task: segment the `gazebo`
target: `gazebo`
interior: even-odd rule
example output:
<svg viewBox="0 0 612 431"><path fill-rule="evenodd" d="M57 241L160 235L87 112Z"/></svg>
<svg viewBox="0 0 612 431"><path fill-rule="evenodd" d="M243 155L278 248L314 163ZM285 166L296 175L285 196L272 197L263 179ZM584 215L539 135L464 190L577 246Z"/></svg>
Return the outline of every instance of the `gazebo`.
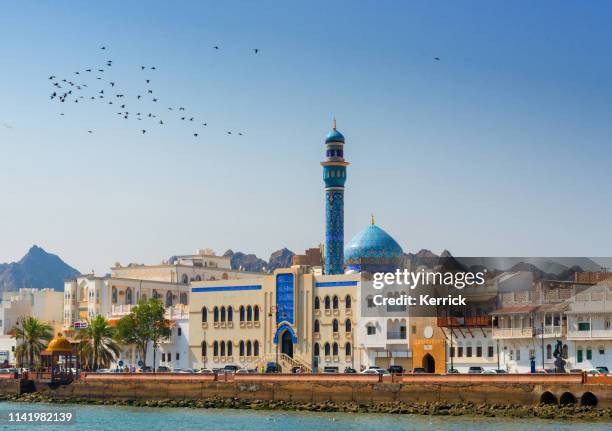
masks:
<svg viewBox="0 0 612 431"><path fill-rule="evenodd" d="M50 378L52 382L71 382L75 374L73 370L78 369L78 356L75 347L60 333L48 343L47 348L41 354L41 364L45 374L50 373Z"/></svg>

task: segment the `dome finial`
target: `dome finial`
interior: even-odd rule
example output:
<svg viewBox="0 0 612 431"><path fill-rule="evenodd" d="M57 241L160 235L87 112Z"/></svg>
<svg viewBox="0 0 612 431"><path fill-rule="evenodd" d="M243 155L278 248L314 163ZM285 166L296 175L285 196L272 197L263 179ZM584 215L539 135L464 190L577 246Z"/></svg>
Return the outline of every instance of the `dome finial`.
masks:
<svg viewBox="0 0 612 431"><path fill-rule="evenodd" d="M337 130L336 123L336 119L334 115L333 120L333 125L332 129L335 130Z"/></svg>
<svg viewBox="0 0 612 431"><path fill-rule="evenodd" d="M374 214L371 214L371 225L375 225L375 219Z"/></svg>

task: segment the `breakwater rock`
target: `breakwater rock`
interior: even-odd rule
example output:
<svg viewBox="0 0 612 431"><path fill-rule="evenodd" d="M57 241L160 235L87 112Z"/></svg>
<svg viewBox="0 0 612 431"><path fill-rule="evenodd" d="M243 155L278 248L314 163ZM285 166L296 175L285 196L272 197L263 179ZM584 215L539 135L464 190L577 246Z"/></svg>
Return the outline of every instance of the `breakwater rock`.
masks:
<svg viewBox="0 0 612 431"><path fill-rule="evenodd" d="M19 395L1 395L0 401L53 403L58 404L76 404L109 405L144 407L191 408L222 408L267 410L362 413L411 414L428 415L504 417L558 419L583 419L612 421L612 408L598 408L590 406L567 405L563 406L542 404L533 406L526 406L515 404L486 404L435 402L375 402L366 404L326 402L306 402L263 400L247 400L236 398L213 398L193 400L169 399L117 399L55 398L39 393L30 393Z"/></svg>

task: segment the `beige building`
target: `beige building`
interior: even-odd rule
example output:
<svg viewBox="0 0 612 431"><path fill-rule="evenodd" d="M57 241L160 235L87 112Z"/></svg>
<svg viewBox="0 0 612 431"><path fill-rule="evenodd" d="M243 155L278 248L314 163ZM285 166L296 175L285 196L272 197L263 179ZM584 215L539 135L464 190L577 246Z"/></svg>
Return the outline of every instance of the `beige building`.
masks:
<svg viewBox="0 0 612 431"><path fill-rule="evenodd" d="M337 367L341 371L348 366L358 367L354 353L357 304L357 294L361 279L359 274L332 275L313 275L308 266L294 266L290 268L278 269L272 274L250 279L192 282L189 309L189 344L192 362L196 368L220 368L227 364L237 365L247 368L258 368L269 362L278 362L285 373L295 366L302 366L306 371L321 370L327 366Z"/></svg>
<svg viewBox="0 0 612 431"><path fill-rule="evenodd" d="M256 277L262 274L258 273L231 269L230 257L218 256L210 249L200 249L193 255L174 256L158 265L149 265L130 263L126 267L117 262L111 270L111 277L147 280L186 284L193 281L221 280Z"/></svg>

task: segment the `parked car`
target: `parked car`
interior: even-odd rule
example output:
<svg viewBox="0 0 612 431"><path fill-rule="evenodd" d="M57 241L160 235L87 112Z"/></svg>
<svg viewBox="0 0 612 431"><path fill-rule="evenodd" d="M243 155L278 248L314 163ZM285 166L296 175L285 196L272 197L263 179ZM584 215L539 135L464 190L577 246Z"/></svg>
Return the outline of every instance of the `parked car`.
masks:
<svg viewBox="0 0 612 431"><path fill-rule="evenodd" d="M214 374L213 370L212 370L208 368L201 368L198 372L198 373L203 374Z"/></svg>
<svg viewBox="0 0 612 431"><path fill-rule="evenodd" d="M281 373L281 367L278 363L272 362L268 362L266 366L265 374L266 373Z"/></svg>
<svg viewBox="0 0 612 431"><path fill-rule="evenodd" d="M392 374L403 374L404 372L404 368L400 365L392 365L388 367L388 372Z"/></svg>
<svg viewBox="0 0 612 431"><path fill-rule="evenodd" d="M240 369L236 371L235 374L250 374L252 373L251 370L245 369Z"/></svg>
<svg viewBox="0 0 612 431"><path fill-rule="evenodd" d="M459 371L458 370L453 368L449 368L447 372L447 374L459 374Z"/></svg>
<svg viewBox="0 0 612 431"><path fill-rule="evenodd" d="M225 366L222 371L228 374L233 374L237 372L240 368L239 366L235 365L225 365Z"/></svg>
<svg viewBox="0 0 612 431"><path fill-rule="evenodd" d="M161 373L162 372L171 372L170 368L166 366L158 366L156 369L156 371Z"/></svg>
<svg viewBox="0 0 612 431"><path fill-rule="evenodd" d="M99 369L95 371L98 373L109 373L112 371L109 369Z"/></svg>
<svg viewBox="0 0 612 431"><path fill-rule="evenodd" d="M213 368L212 371L214 374L220 374L224 372L224 369L222 368Z"/></svg>
<svg viewBox="0 0 612 431"><path fill-rule="evenodd" d="M605 374L609 374L609 370L607 366L597 366L596 369L601 372L599 373Z"/></svg>
<svg viewBox="0 0 612 431"><path fill-rule="evenodd" d="M495 370L490 369L488 370L483 370L482 374L497 374Z"/></svg>
<svg viewBox="0 0 612 431"><path fill-rule="evenodd" d="M484 370L483 367L479 366L470 366L468 370L468 374L479 374L483 373Z"/></svg>
<svg viewBox="0 0 612 431"><path fill-rule="evenodd" d="M296 374L300 374L304 373L304 369L300 366L295 366L291 368L291 373Z"/></svg>
<svg viewBox="0 0 612 431"><path fill-rule="evenodd" d="M354 368L350 367L346 367L344 370L344 373L347 374L356 374L357 372Z"/></svg>
<svg viewBox="0 0 612 431"><path fill-rule="evenodd" d="M578 373L580 374L584 371L581 369L570 369L570 371L568 372L573 373Z"/></svg>
<svg viewBox="0 0 612 431"><path fill-rule="evenodd" d="M413 368L412 373L415 374L419 374L426 373L426 372L425 368L421 367L415 367L417 368Z"/></svg>
<svg viewBox="0 0 612 431"><path fill-rule="evenodd" d="M386 370L377 366L372 366L367 369L361 372L361 374L379 374L384 376L388 376L391 374Z"/></svg>
<svg viewBox="0 0 612 431"><path fill-rule="evenodd" d="M508 374L508 371L503 369L495 369L494 371L498 374Z"/></svg>
<svg viewBox="0 0 612 431"><path fill-rule="evenodd" d="M585 372L589 375L601 375L604 373L602 373L597 369L590 369Z"/></svg>
<svg viewBox="0 0 612 431"><path fill-rule="evenodd" d="M145 366L138 368L138 372L146 373L147 372L152 372L152 368L149 366Z"/></svg>
<svg viewBox="0 0 612 431"><path fill-rule="evenodd" d="M174 373L194 373L194 370L190 369L175 368L171 371Z"/></svg>
<svg viewBox="0 0 612 431"><path fill-rule="evenodd" d="M336 366L325 366L323 372L325 374L338 374L339 372L339 368Z"/></svg>

